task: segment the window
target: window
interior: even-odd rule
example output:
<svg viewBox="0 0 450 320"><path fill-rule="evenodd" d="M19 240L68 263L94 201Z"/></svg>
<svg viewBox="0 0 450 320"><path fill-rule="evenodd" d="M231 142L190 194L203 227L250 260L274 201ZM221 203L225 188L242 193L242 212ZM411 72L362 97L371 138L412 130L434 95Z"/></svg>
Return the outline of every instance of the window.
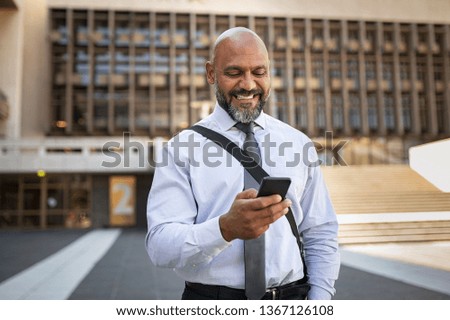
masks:
<svg viewBox="0 0 450 320"><path fill-rule="evenodd" d="M176 26L175 35L172 35L173 39L176 48L188 48L189 44L190 30L189 16L185 15L177 15L176 18Z"/></svg>
<svg viewBox="0 0 450 320"><path fill-rule="evenodd" d="M361 128L361 124L360 103L360 99L358 95L356 94L350 94L349 97L349 103L350 109L349 107L350 127L355 131L359 131Z"/></svg>
<svg viewBox="0 0 450 320"><path fill-rule="evenodd" d="M419 25L418 28L417 38L418 38L417 50L418 54L423 55L425 55L428 51L428 35L427 26L425 25Z"/></svg>
<svg viewBox="0 0 450 320"><path fill-rule="evenodd" d="M274 97L275 99L274 112L274 116L280 120L286 122L287 120L287 113L288 107L286 97L286 93L283 91L275 91Z"/></svg>
<svg viewBox="0 0 450 320"><path fill-rule="evenodd" d="M420 93L419 94L418 99L419 107L420 121L421 129L422 133L426 133L428 130L428 113L426 105L426 98L424 94Z"/></svg>
<svg viewBox="0 0 450 320"><path fill-rule="evenodd" d="M324 44L324 39L322 23L318 21L313 21L312 26L312 49L315 51L322 51L324 48L325 42Z"/></svg>
<svg viewBox="0 0 450 320"><path fill-rule="evenodd" d="M283 52L276 52L273 59L272 66L272 76L271 74L272 85L274 89L278 89L283 87L285 83L286 79L286 60L285 53Z"/></svg>
<svg viewBox="0 0 450 320"><path fill-rule="evenodd" d="M215 32L216 38L222 33L228 29L230 24L229 21L229 17L227 16L216 16L216 25Z"/></svg>
<svg viewBox="0 0 450 320"><path fill-rule="evenodd" d="M422 58L417 58L416 69L416 84L417 90L422 93L425 89L427 76L426 75L426 61Z"/></svg>
<svg viewBox="0 0 450 320"><path fill-rule="evenodd" d="M349 89L356 90L359 88L359 77L358 60L357 56L349 55L347 61L347 78L350 82L349 81L350 84Z"/></svg>
<svg viewBox="0 0 450 320"><path fill-rule="evenodd" d="M341 80L341 65L340 60L338 56L330 56L328 67L329 67L329 73L330 79L337 79Z"/></svg>
<svg viewBox="0 0 450 320"><path fill-rule="evenodd" d="M70 175L48 175L43 178L39 178L35 175L20 175L2 176L0 180L0 228L7 227L26 227L37 228L54 227L85 228L91 225L90 213L91 209L91 193L92 189L91 178L85 175L72 174ZM41 201L42 195L46 195L45 203Z"/></svg>
<svg viewBox="0 0 450 320"><path fill-rule="evenodd" d="M417 63L417 76L416 74L417 80L421 81L425 81L426 79L426 62L422 60L418 60Z"/></svg>
<svg viewBox="0 0 450 320"><path fill-rule="evenodd" d="M358 24L356 23L350 22L348 25L348 49L350 52L354 52L358 51L359 47L359 31Z"/></svg>
<svg viewBox="0 0 450 320"><path fill-rule="evenodd" d="M156 92L155 101L155 117L152 122L156 133L157 134L165 135L169 133L169 112L170 108L169 101L169 90L163 88L159 88Z"/></svg>
<svg viewBox="0 0 450 320"><path fill-rule="evenodd" d="M306 130L307 126L308 119L307 108L307 101L306 96L304 92L296 92L294 93L295 101L295 116L296 120L297 128L301 130Z"/></svg>
<svg viewBox="0 0 450 320"><path fill-rule="evenodd" d="M395 118L394 101L393 96L390 94L385 94L384 97L385 118L385 123L387 131L393 131L395 128Z"/></svg>
<svg viewBox="0 0 450 320"><path fill-rule="evenodd" d="M148 48L150 45L150 38L149 19L149 15L146 13L136 13L134 19L132 35L131 39L135 46L138 47L144 48L144 47Z"/></svg>
<svg viewBox="0 0 450 320"><path fill-rule="evenodd" d="M446 123L445 102L443 94L437 94L436 97L436 107L438 131L440 133L445 133L446 131L447 126L445 125Z"/></svg>
<svg viewBox="0 0 450 320"><path fill-rule="evenodd" d="M377 104L377 98L376 94L372 93L370 93L367 98L368 108L368 115L369 129L373 132L377 131L378 125L378 118L377 109L378 111Z"/></svg>
<svg viewBox="0 0 450 320"><path fill-rule="evenodd" d="M286 49L287 45L286 25L286 21L283 19L275 19L274 22L274 30L275 50L279 50L283 51Z"/></svg>
<svg viewBox="0 0 450 320"><path fill-rule="evenodd" d="M445 48L445 29L441 26L435 26L435 33L434 38L435 36L435 41L432 48L434 56L439 56L442 51L443 48Z"/></svg>
<svg viewBox="0 0 450 320"><path fill-rule="evenodd" d="M376 28L375 24L367 24L366 30L366 34L367 44L366 51L374 52L375 50L377 41Z"/></svg>
<svg viewBox="0 0 450 320"><path fill-rule="evenodd" d="M403 80L410 80L409 73L410 68L409 61L401 61L400 64L400 79Z"/></svg>
<svg viewBox="0 0 450 320"><path fill-rule="evenodd" d="M400 54L405 55L407 54L410 48L410 36L411 38L409 31L402 30L400 33L400 37L399 50ZM404 29L403 26L402 29Z"/></svg>
<svg viewBox="0 0 450 320"><path fill-rule="evenodd" d="M261 38L266 45L267 46L269 42L269 32L268 23L266 18L255 18L255 31Z"/></svg>
<svg viewBox="0 0 450 320"><path fill-rule="evenodd" d="M130 13L124 12L117 12L115 15L115 27L114 31L115 35L115 43L116 47L129 47L131 38L131 30L130 25L131 17Z"/></svg>
<svg viewBox="0 0 450 320"><path fill-rule="evenodd" d="M323 89L325 84L324 83L324 71L323 56L321 55L313 55L312 60L312 77L313 77L312 81L313 81L312 85L313 89Z"/></svg>
<svg viewBox="0 0 450 320"><path fill-rule="evenodd" d="M435 58L434 61L433 66L434 80L437 81L442 81L444 80L443 73L444 68L443 65L442 60L438 59Z"/></svg>
<svg viewBox="0 0 450 320"><path fill-rule="evenodd" d="M167 14L157 14L156 17L156 29L153 31L154 33L155 48L168 48L170 44L170 16Z"/></svg>
<svg viewBox="0 0 450 320"><path fill-rule="evenodd" d="M344 126L344 118L343 105L343 101L342 96L337 94L333 94L331 97L332 111L332 119L333 129L338 130L338 131L343 130Z"/></svg>
<svg viewBox="0 0 450 320"><path fill-rule="evenodd" d="M94 102L93 100L94 107L94 130L99 131L106 131L108 124L108 103L109 97L107 88L94 88Z"/></svg>
<svg viewBox="0 0 450 320"><path fill-rule="evenodd" d="M412 127L411 114L411 99L410 94L402 94L401 98L402 106L403 125L405 132L410 132Z"/></svg>
<svg viewBox="0 0 450 320"><path fill-rule="evenodd" d="M340 23L331 23L330 30L330 42L328 46L330 51L337 52L339 52L341 48L341 34Z"/></svg>
<svg viewBox="0 0 450 320"><path fill-rule="evenodd" d="M294 77L298 77L305 78L305 64L304 57L305 56L296 54L293 58L293 63L294 71L293 69Z"/></svg>
<svg viewBox="0 0 450 320"><path fill-rule="evenodd" d="M294 50L300 50L304 48L305 40L305 31L304 24L303 20L299 20L295 19L293 21L292 41L291 46Z"/></svg>
<svg viewBox="0 0 450 320"><path fill-rule="evenodd" d="M370 56L372 57L366 57L365 64L366 85L367 90L371 92L376 90L378 86L377 77L377 70L376 66L375 57Z"/></svg>
<svg viewBox="0 0 450 320"><path fill-rule="evenodd" d="M200 49L208 48L210 44L210 38L209 17L207 16L197 16L196 19L196 24L195 37L194 44L195 48Z"/></svg>
<svg viewBox="0 0 450 320"><path fill-rule="evenodd" d="M325 100L322 92L315 92L313 95L313 101L315 113L315 117L316 125L317 129L322 130L320 131L325 130L326 126L326 119Z"/></svg>
<svg viewBox="0 0 450 320"><path fill-rule="evenodd" d="M393 67L393 62L391 61L383 61L383 89L386 90L392 91L394 86Z"/></svg>
<svg viewBox="0 0 450 320"><path fill-rule="evenodd" d="M278 54L274 56L274 60L272 72L272 76L276 76L279 77L284 78L285 74L285 68L286 70L285 64L286 60L284 54Z"/></svg>

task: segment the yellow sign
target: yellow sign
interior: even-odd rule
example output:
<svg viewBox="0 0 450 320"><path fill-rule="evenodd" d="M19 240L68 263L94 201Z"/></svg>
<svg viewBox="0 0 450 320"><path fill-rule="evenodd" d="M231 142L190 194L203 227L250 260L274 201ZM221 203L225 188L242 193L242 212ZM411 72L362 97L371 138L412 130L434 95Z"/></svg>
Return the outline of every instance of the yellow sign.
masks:
<svg viewBox="0 0 450 320"><path fill-rule="evenodd" d="M135 225L136 221L136 177L132 176L112 176L109 180L110 217L110 226L131 226Z"/></svg>

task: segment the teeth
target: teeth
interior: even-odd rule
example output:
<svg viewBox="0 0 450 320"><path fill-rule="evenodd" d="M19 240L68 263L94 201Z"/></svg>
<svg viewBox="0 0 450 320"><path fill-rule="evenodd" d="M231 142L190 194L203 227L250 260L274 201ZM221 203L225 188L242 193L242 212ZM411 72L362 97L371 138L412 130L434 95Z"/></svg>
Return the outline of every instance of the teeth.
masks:
<svg viewBox="0 0 450 320"><path fill-rule="evenodd" d="M238 95L237 98L239 100L252 99L254 96L253 95L247 96Z"/></svg>

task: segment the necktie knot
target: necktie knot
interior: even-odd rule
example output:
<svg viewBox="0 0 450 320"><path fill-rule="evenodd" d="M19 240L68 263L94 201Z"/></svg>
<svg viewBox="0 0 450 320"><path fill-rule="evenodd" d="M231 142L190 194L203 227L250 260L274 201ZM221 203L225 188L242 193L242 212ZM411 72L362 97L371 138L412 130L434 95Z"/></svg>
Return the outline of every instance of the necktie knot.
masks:
<svg viewBox="0 0 450 320"><path fill-rule="evenodd" d="M240 131L241 131L245 133L246 134L253 133L254 129L254 122L245 123L239 122L235 125Z"/></svg>
<svg viewBox="0 0 450 320"><path fill-rule="evenodd" d="M246 136L243 144L243 148L247 153L255 162L260 163L261 163L260 152L254 133L254 122L244 123L239 122L235 125L240 131L244 132Z"/></svg>

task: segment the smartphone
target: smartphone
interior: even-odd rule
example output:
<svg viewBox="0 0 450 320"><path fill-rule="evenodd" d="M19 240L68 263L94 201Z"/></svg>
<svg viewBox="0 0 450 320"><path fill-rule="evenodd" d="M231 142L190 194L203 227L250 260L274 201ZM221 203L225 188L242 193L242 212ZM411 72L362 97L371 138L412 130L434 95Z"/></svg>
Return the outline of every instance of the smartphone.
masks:
<svg viewBox="0 0 450 320"><path fill-rule="evenodd" d="M264 196L269 196L274 194L278 194L284 199L291 183L291 179L286 177L264 177L261 183L258 193L257 197Z"/></svg>

